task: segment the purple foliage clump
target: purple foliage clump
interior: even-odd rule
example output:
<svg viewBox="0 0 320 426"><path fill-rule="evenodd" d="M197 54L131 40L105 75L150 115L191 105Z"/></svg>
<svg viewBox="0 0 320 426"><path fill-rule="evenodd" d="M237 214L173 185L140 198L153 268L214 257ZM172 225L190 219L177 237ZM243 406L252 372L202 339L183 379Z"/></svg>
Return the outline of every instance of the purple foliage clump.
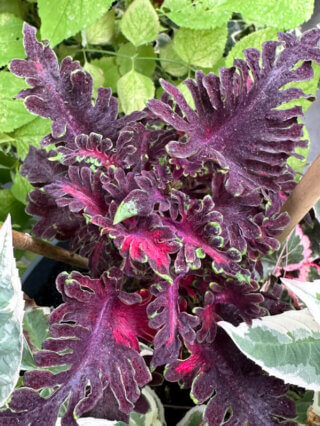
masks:
<svg viewBox="0 0 320 426"><path fill-rule="evenodd" d="M266 315L277 302L266 302L257 282L261 269L260 257L280 247L277 238L289 221L287 214L280 212L283 202L295 186L295 174L286 161L298 147L305 147L300 120L303 111L299 106L277 108L289 101L308 96L301 89L284 86L313 78L312 61L320 62L320 30L311 30L298 38L292 34L279 34L279 41L264 42L261 52L255 49L244 50L246 60L235 60L233 68L221 68L219 76L198 71L195 80L190 79L185 82L196 106L191 107L178 89L168 82L161 82L165 92L161 100L150 100L145 110L119 117L117 100L108 88L99 88L96 100L92 102L92 78L77 62L67 58L59 65L55 54L48 45L37 41L35 28L24 25L24 42L27 59L11 61L11 72L25 80L31 87L19 93L29 112L52 120L52 132L42 140L42 149L31 148L21 170L34 187L28 198L27 212L40 218L33 230L36 237L68 240L70 249L90 259L88 275L78 273L62 274L57 278L57 286L65 302L51 313L50 337L35 358L40 369L24 374L24 386L14 393L7 410L0 412L0 422L7 424L41 424L54 425L61 405L65 403L67 408L62 420L63 426L76 424L75 418L89 412L106 413L125 420L141 399L140 389L152 379L149 368L140 352L140 342L153 348L152 367L166 365L165 378L170 381L182 381L185 387L189 387L196 404L209 400L203 419L210 425L229 424L289 424L295 414L294 403L285 396L287 388L280 380L269 377L243 356L217 324L222 319L236 324ZM53 391L45 399L37 392L45 387ZM114 407L106 410L101 402L107 399ZM49 370L54 366L65 366L59 373Z"/></svg>

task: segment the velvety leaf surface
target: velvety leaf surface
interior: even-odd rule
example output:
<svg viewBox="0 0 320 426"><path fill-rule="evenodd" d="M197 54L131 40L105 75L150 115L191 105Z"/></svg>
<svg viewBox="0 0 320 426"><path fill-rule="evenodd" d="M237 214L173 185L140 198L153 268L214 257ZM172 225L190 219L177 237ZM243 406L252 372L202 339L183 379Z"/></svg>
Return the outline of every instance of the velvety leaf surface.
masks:
<svg viewBox="0 0 320 426"><path fill-rule="evenodd" d="M68 206L71 212L77 213L83 211L89 215L104 215L107 211L107 207L105 200L99 173L93 174L88 167L84 167L80 168L75 166L70 166L68 170L68 177L63 180L52 183L45 186L44 190L56 200L57 206L62 207Z"/></svg>
<svg viewBox="0 0 320 426"><path fill-rule="evenodd" d="M169 83L162 82L163 87L172 97L183 113L183 117L174 112L169 105L157 100L152 100L148 102L149 110L183 134L179 142L169 142L168 147L169 154L174 158L183 159L195 166L199 171L205 162L213 162L216 168L227 175L226 189L233 195L239 195L248 190L260 187L273 190L292 190L292 171L285 162L298 146L306 146L307 142L302 140L302 126L297 120L302 113L301 108L295 107L285 110L275 110L276 107L290 100L306 96L301 90L291 88L281 90L283 86L293 81L307 80L314 76L310 62L304 62L298 69L290 70L299 60L308 61L313 60L319 62L320 56L317 46L320 35L319 30L312 30L303 35L299 41L294 35L284 34L279 36L281 42L269 42L264 45L262 54L254 48L245 51L246 61L236 60L233 68L221 68L219 78L213 74L204 75L201 71L196 73L196 82L189 79L186 83L194 99L196 110L191 109L177 88ZM283 51L276 57L276 48L280 45L284 46ZM255 116L253 121L250 112L253 107L255 111ZM262 66L258 63L262 56ZM252 129L248 135L247 128Z"/></svg>
<svg viewBox="0 0 320 426"><path fill-rule="evenodd" d="M155 367L173 362L178 358L181 345L179 335L189 345L193 344L196 336L194 329L199 323L198 318L180 310L179 301L179 278L176 278L172 284L164 282L151 286L151 294L155 295L155 300L148 304L147 313L150 319L149 326L155 329L160 329L157 333L153 341L154 347L154 353L152 363Z"/></svg>
<svg viewBox="0 0 320 426"><path fill-rule="evenodd" d="M191 355L186 360L179 360L169 366L165 373L165 378L170 381L182 380L184 387L188 387L192 385L191 394L197 404L201 404L211 397L204 414L204 421L211 425L217 425L223 422L228 409L232 408L231 417L225 424L230 425L247 423L253 426L269 426L278 424L277 418L292 418L296 415L293 401L284 396L287 389L281 380L264 375L260 369L237 350L231 340L220 330L213 344L195 344L189 348ZM283 422L282 424L293 426L295 422Z"/></svg>
<svg viewBox="0 0 320 426"><path fill-rule="evenodd" d="M94 106L92 102L92 78L87 72L83 71L78 61L72 61L70 57L65 58L59 67L56 55L50 48L47 43L41 43L37 41L34 28L25 23L24 28L24 44L28 60L15 60L11 62L10 69L17 76L25 79L33 88L20 92L19 97L26 99L25 105L32 113L52 120L52 136L54 140L64 135L64 140L72 143L74 137L84 133L96 132L106 137L115 137L118 129L131 120L130 115L117 121L118 107L116 99L112 97L110 89L100 87ZM142 115L135 114L131 117L134 120Z"/></svg>
<svg viewBox="0 0 320 426"><path fill-rule="evenodd" d="M178 250L179 246L174 234L169 228L162 225L160 220L156 214L142 219L138 219L139 222L133 221L128 229L121 224L113 225L111 221L98 216L93 218L93 223L101 227L104 234L108 233L113 240L120 253L125 259L129 257L134 261L142 263L148 262L152 269L158 274L165 277L170 281L172 281L169 274L170 258L169 254L174 253Z"/></svg>
<svg viewBox="0 0 320 426"><path fill-rule="evenodd" d="M26 373L24 380L25 387L21 388L15 392L10 402L10 408L16 412L7 411L0 412L0 419L11 424L40 422L46 411L46 424L54 425L61 404L68 398L67 409L62 419L62 425L76 425L75 418L92 408L102 395L103 389L109 386L117 400L121 411L128 414L132 409L140 394L139 387L144 386L151 378L150 373L139 353L138 336L146 338L148 331L145 309L138 294L129 294L121 291L122 277L118 270L114 269L99 279L93 280L74 271L69 277L65 272L58 277L57 286L63 296L65 303L61 305L50 315L50 338L43 343L42 350L34 356L38 367L49 367L59 365L70 365L69 369L55 374L45 369ZM35 390L54 386L55 392L48 398L42 398ZM87 385L90 392L86 393Z"/></svg>

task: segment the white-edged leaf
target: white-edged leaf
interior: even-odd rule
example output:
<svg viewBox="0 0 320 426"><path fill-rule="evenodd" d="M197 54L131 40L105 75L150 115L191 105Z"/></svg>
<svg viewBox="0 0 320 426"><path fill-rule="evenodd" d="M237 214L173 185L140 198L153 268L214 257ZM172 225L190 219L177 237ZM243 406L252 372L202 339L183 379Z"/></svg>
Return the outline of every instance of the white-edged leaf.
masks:
<svg viewBox="0 0 320 426"><path fill-rule="evenodd" d="M280 315L268 316L258 319L252 320L252 326L242 323L236 327L229 323L224 321L218 323L227 333L240 350L249 358L271 375L278 377L288 383L316 391L320 391L320 327L307 309L287 311Z"/></svg>
<svg viewBox="0 0 320 426"><path fill-rule="evenodd" d="M0 230L0 406L3 406L9 397L18 381L23 349L23 336L22 325L24 310L23 292L21 290L21 285L13 253L11 222L9 215Z"/></svg>
<svg viewBox="0 0 320 426"><path fill-rule="evenodd" d="M292 291L298 298L302 300L307 307L317 323L318 323L320 327L320 280L316 280L313 282L303 282L296 280L292 279L288 279L282 278L282 281L288 289Z"/></svg>
<svg viewBox="0 0 320 426"><path fill-rule="evenodd" d="M190 409L181 420L177 424L177 426L196 426L200 425L203 421L203 417L205 409L206 409L206 405L199 405Z"/></svg>
<svg viewBox="0 0 320 426"><path fill-rule="evenodd" d="M154 96L154 90L155 90L153 81L148 77L142 74L135 71L136 70L131 70L120 78L117 83L117 89L119 98L123 111L128 114L136 110L140 110L144 108L146 104L146 102Z"/></svg>
<svg viewBox="0 0 320 426"><path fill-rule="evenodd" d="M166 424L164 413L164 408L159 398L155 392L148 386L147 386L142 389L142 393L147 400L149 405L148 411L144 414L139 413L134 411L130 415L129 421L129 425L134 426L165 426Z"/></svg>
<svg viewBox="0 0 320 426"><path fill-rule="evenodd" d="M134 0L123 15L120 26L122 32L124 36L136 46L138 46L155 40L160 30L160 23L157 14L149 0Z"/></svg>

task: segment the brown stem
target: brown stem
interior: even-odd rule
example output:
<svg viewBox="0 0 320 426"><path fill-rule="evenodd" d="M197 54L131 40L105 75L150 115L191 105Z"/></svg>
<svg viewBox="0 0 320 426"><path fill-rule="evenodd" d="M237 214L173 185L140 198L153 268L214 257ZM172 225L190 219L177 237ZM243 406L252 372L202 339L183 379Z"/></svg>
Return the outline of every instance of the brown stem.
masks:
<svg viewBox="0 0 320 426"><path fill-rule="evenodd" d="M74 254L67 250L58 246L53 245L45 241L31 237L29 234L27 234L13 230L12 232L13 238L13 245L16 249L27 250L45 257L68 264L85 269L88 269L88 259L85 258L77 254Z"/></svg>
<svg viewBox="0 0 320 426"><path fill-rule="evenodd" d="M291 231L317 202L320 198L320 154L309 168L299 183L283 205L282 210L288 212L291 221L278 238L279 242L282 243Z"/></svg>

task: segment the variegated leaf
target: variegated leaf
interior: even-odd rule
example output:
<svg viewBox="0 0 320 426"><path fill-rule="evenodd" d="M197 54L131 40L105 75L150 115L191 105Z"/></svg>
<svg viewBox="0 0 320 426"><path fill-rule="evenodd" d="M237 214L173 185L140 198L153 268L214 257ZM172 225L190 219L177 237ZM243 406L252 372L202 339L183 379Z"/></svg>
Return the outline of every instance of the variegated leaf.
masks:
<svg viewBox="0 0 320 426"><path fill-rule="evenodd" d="M292 384L316 391L320 391L320 365L319 361L320 345L320 327L306 308L299 311L288 311L280 315L268 316L259 319L253 320L251 328L245 322L236 327L229 323L224 321L218 323L228 334L241 351L250 359L263 368L266 372L283 380L287 383Z"/></svg>

